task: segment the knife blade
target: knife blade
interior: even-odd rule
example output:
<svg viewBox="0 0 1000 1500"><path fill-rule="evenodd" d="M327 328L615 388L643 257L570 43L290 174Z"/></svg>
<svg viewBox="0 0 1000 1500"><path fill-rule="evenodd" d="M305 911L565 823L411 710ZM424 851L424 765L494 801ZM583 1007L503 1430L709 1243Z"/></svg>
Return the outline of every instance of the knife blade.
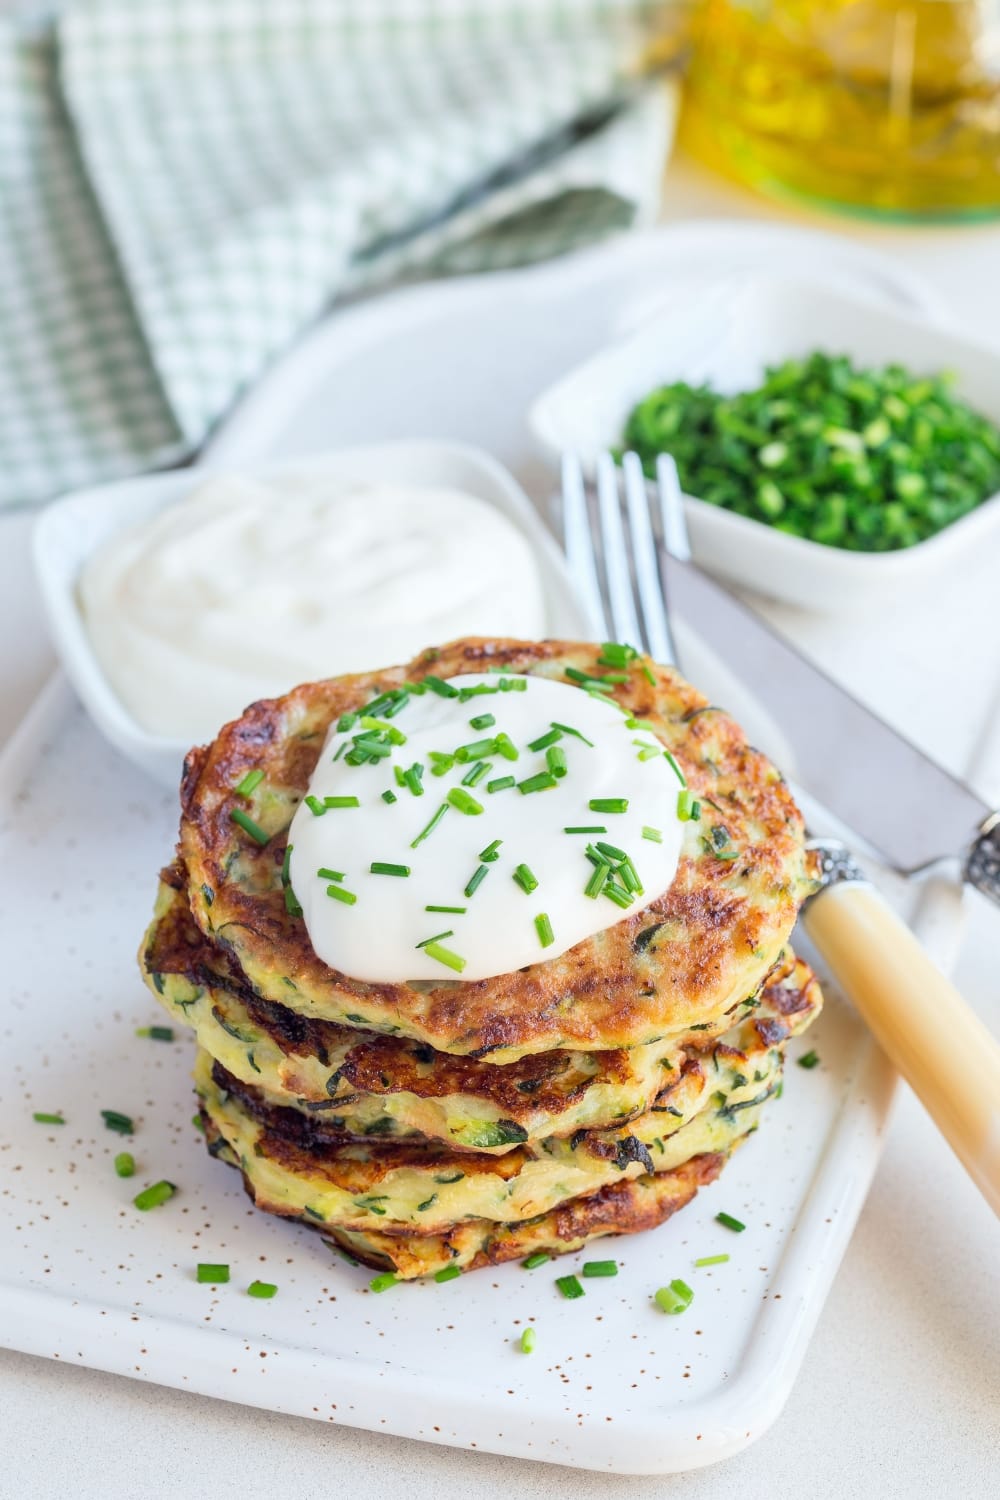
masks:
<svg viewBox="0 0 1000 1500"><path fill-rule="evenodd" d="M860 833L901 873L911 874L944 858L965 857L977 834L998 833L990 807L973 791L949 773L812 663L749 607L695 565L658 548L658 557L670 610L689 622L703 642L745 682L779 726L795 757L795 775L821 804Z"/></svg>

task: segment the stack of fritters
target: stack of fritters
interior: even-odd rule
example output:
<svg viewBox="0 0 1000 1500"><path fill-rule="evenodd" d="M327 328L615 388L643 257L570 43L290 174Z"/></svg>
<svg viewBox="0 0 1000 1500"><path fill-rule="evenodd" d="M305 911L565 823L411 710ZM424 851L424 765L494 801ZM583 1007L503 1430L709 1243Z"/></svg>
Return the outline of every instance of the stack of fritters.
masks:
<svg viewBox="0 0 1000 1500"><path fill-rule="evenodd" d="M198 1043L196 1082L210 1151L239 1168L254 1202L269 1212L302 1219L363 1260L406 1277L493 1263L539 1250L573 1251L594 1237L658 1225L717 1175L734 1146L757 1126L763 1103L779 1088L785 1042L813 1020L822 1001L813 975L786 945L799 905L813 885L800 816L780 776L730 721L673 672L640 659L613 691L617 701L647 723L676 758L701 805L701 820L689 823L672 888L556 958L486 980L372 984L335 971L317 959L283 876L287 830L333 722L384 692L433 674L441 678L497 667L564 680L565 667L600 675L597 646L468 640L420 656L409 667L309 684L278 700L255 704L186 764L178 860L165 873L140 958L145 978L170 1013L193 1029ZM232 819L242 809L269 839L262 845ZM248 796L234 789L258 769L264 775Z"/></svg>

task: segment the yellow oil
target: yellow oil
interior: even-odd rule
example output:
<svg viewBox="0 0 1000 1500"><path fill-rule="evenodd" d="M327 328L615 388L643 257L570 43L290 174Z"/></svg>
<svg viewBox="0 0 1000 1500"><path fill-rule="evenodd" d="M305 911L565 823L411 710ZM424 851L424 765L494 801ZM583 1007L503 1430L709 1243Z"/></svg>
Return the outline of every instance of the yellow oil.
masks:
<svg viewBox="0 0 1000 1500"><path fill-rule="evenodd" d="M694 44L685 103L683 138L696 155L757 185L879 216L928 219L983 218L1000 215L1000 0L920 0L905 5L886 0L794 0L781 4L758 0L704 0L694 18Z"/></svg>

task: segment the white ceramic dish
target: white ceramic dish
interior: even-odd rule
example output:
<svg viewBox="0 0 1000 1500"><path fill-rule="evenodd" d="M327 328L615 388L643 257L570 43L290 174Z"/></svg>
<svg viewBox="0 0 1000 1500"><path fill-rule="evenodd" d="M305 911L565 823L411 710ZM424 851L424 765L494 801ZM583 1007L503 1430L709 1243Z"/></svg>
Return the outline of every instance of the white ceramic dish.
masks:
<svg viewBox="0 0 1000 1500"><path fill-rule="evenodd" d="M626 417L637 401L661 384L677 380L708 381L726 393L749 388L761 379L765 366L818 349L850 355L862 364L901 363L919 373L954 370L959 394L994 421L1000 423L1000 358L995 351L951 332L920 314L876 302L867 288L855 291L757 274L660 305L636 330L587 360L550 386L532 406L529 424L550 460L569 448L587 456L620 443ZM888 554L854 553L794 537L691 497L685 502L694 554L703 565L730 580L770 596L811 609L841 610L874 600L934 588L935 581L984 548L1000 549L1000 494L937 535L913 547Z"/></svg>
<svg viewBox="0 0 1000 1500"><path fill-rule="evenodd" d="M91 645L77 600L77 581L84 562L105 540L186 496L212 472L236 471L273 479L295 474L294 462L244 465L219 463L135 479L81 491L50 507L38 520L34 540L35 561L43 600L57 654L77 693L103 734L119 751L168 786L177 786L187 742L153 734L138 725L110 686ZM585 631L560 552L521 488L504 468L484 452L463 444L424 441L363 446L309 457L309 468L337 479L380 479L418 485L453 487L471 493L495 506L517 526L531 544L542 575L548 609L547 633L572 637Z"/></svg>

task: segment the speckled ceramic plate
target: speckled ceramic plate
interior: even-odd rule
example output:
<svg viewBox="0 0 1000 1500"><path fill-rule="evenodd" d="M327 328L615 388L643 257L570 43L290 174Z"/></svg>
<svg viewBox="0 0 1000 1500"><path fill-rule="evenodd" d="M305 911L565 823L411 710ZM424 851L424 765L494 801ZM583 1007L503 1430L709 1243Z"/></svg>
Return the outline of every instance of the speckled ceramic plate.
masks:
<svg viewBox="0 0 1000 1500"><path fill-rule="evenodd" d="M192 1125L191 1043L186 1034L173 1044L138 1038L135 1028L162 1020L135 971L134 954L177 823L176 799L114 754L57 678L0 762L0 799L7 966L2 1002L5 1080L0 1109L0 1338L13 1348L280 1411L440 1442L616 1472L671 1472L723 1458L761 1434L781 1409L868 1186L891 1094L891 1076L851 1012L834 997L804 1044L819 1051L823 1064L810 1072L790 1065L783 1097L717 1182L661 1230L606 1245L622 1269L616 1279L587 1280L584 1300L564 1301L553 1281L587 1256L527 1271L516 1265L376 1295L367 1290L371 1274L336 1257L315 1234L254 1211L230 1168L209 1159ZM677 1276L696 1292L686 1315L662 1315L650 1294ZM136 1190L163 1177L179 1187L172 1201L145 1214L132 1207ZM220 1288L195 1282L197 1261L228 1262L232 1281ZM107 1107L133 1116L137 1133L127 1141L105 1128L99 1112ZM134 1179L117 1178L112 1158L126 1145L137 1159ZM278 1283L274 1301L254 1301L244 1290L256 1278ZM535 1353L520 1354L516 1341L529 1320L538 1331ZM739 1236L715 1223L720 1208L747 1223ZM694 1258L722 1252L730 1262L696 1270ZM62 1113L62 1127L35 1123L34 1111Z"/></svg>

